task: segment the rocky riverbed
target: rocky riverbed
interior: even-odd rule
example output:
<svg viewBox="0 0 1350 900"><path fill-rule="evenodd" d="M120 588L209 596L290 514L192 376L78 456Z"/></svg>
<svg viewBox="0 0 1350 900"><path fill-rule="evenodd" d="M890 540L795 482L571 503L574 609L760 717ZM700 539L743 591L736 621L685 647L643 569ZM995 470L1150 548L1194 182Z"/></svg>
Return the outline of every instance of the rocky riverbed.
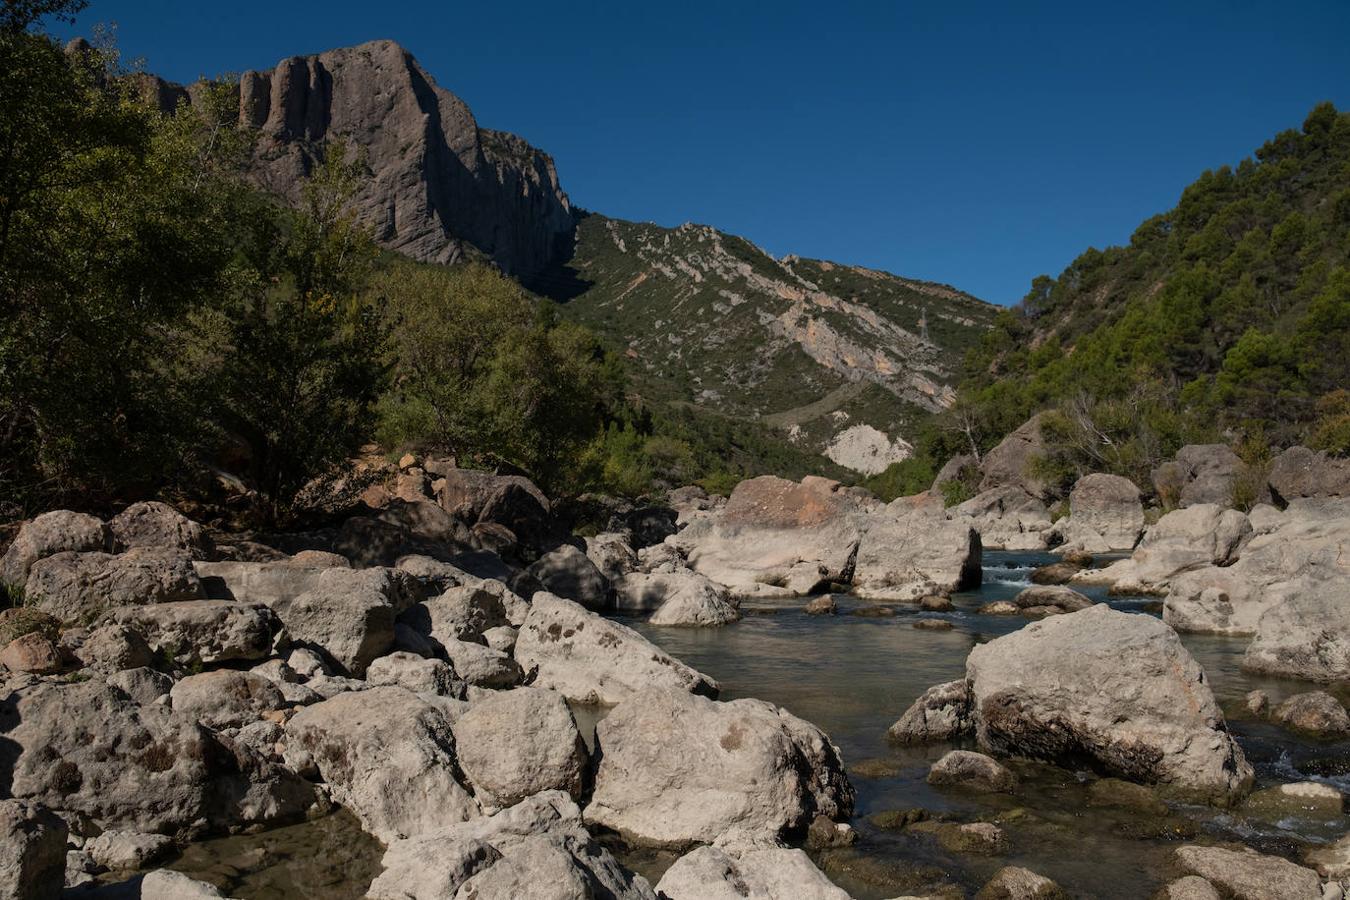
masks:
<svg viewBox="0 0 1350 900"><path fill-rule="evenodd" d="M109 521L63 511L26 523L0 563L18 607L0 612L0 796L6 840L0 858L0 893L20 897L611 897L1151 896L1336 897L1350 868L1342 794L1350 768L1343 605L1348 501L1322 496L1240 513L1201 503L1147 522L1137 490L1092 475L1074 490L1059 552L985 550L982 535L1010 535L1022 507L991 507L981 520L925 494L887 504L821 479L745 481L728 500L675 491L671 507L611 506L608 531L582 540L528 480L405 461L358 509L307 533L235 535L205 529L163 504L137 504Z"/></svg>

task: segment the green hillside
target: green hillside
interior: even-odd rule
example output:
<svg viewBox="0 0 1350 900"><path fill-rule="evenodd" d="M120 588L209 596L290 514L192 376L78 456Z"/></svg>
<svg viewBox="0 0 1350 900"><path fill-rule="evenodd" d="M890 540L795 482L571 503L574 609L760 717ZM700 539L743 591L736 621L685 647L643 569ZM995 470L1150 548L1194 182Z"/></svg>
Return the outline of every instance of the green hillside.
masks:
<svg viewBox="0 0 1350 900"><path fill-rule="evenodd" d="M1142 478L1147 467L1190 440L1225 440L1260 454L1267 448L1302 442L1344 454L1350 445L1350 269L1350 116L1324 103L1311 112L1301 130L1281 132L1238 165L1205 172L1183 192L1177 206L1142 223L1125 246L1086 250L1058 278L1038 277L1020 306L1004 314L967 360L967 374L954 415L975 423L977 443L987 448L1039 409L1058 408L1061 475L1097 466ZM951 427L930 442L929 453L936 459L966 447Z"/></svg>
<svg viewBox="0 0 1350 900"><path fill-rule="evenodd" d="M867 423L894 438L909 438L917 424L949 404L959 362L994 320L995 308L947 286L901 278L884 272L795 257L776 259L744 239L691 223L673 229L587 214L579 219L576 249L567 271L578 291L565 302L564 315L589 327L630 359L638 389L653 403L686 405L732 418L764 421L804 449L821 450L840 430ZM929 340L921 339L925 315Z"/></svg>

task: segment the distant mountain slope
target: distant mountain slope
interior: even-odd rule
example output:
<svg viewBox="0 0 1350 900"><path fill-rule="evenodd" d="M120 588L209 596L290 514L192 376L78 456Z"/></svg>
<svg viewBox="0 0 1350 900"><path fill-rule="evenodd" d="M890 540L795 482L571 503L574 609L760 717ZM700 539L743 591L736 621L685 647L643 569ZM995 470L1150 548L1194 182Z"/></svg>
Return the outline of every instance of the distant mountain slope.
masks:
<svg viewBox="0 0 1350 900"><path fill-rule="evenodd" d="M578 223L575 253L564 274L554 275L552 286L572 285L565 313L595 330L634 361L641 389L653 400L692 405L736 418L760 419L780 427L801 446L823 451L844 434L832 455L843 464L862 471L878 470L867 458L904 453L903 439L915 422L951 404L952 381L963 355L992 323L997 308L947 286L912 280L868 269L794 257L777 260L744 239L699 224L668 228L582 213Z"/></svg>

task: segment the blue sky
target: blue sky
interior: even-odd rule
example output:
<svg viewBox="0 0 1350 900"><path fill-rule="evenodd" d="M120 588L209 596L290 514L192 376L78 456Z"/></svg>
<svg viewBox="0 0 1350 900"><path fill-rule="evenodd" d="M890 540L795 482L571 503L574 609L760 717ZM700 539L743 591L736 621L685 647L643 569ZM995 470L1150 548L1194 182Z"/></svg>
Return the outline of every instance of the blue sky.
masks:
<svg viewBox="0 0 1350 900"><path fill-rule="evenodd" d="M1084 248L1124 242L1141 219L1173 205L1181 189L1204 169L1236 162L1280 129L1299 126L1310 107L1323 99L1350 108L1350 2L1217 2L1044 3L680 2L358 2L95 0L75 31L115 21L123 54L174 80L272 66L282 57L388 37L409 48L439 83L467 100L481 125L516 132L555 156L562 182L576 204L609 215L673 225L693 220L746 236L773 253L821 257L954 284L993 302L1014 302L1038 273L1056 274Z"/></svg>

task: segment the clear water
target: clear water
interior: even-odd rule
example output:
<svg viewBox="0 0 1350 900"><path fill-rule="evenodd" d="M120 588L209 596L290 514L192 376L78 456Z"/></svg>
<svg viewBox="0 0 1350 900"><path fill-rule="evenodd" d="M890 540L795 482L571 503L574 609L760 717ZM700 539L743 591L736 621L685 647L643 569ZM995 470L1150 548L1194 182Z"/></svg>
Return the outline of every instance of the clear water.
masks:
<svg viewBox="0 0 1350 900"><path fill-rule="evenodd" d="M721 681L724 699L755 697L776 703L827 731L842 751L859 797L853 824L861 836L856 848L816 855L818 863L845 889L863 900L948 888L971 894L1002 865L1022 865L1055 879L1077 897L1146 897L1173 876L1170 853L1183 839L1241 840L1267 852L1294 855L1301 843L1330 841L1346 831L1344 816L1330 822L1296 819L1267 823L1209 809L1173 807L1167 816L1088 806L1087 774L1013 761L1022 781L1016 795L978 795L934 788L925 783L928 767L953 745L897 749L886 742L885 731L925 688L960 677L970 648L1026 625L1022 617L982 616L975 611L989 601L1009 598L1028 585L1031 570L1056 558L1045 554L986 553L984 586L953 598L952 612L931 614L900 603L893 617L859 617L850 611L871 604L841 595L838 616L806 616L801 600L749 603L742 622L718 629L658 628L632 618L624 620L674 655ZM195 844L175 866L220 885L228 895L248 900L288 897L359 897L378 869L379 845L359 831L354 818L343 813L318 823ZM1311 687L1303 683L1252 678L1239 670L1245 640L1185 635L1185 642L1202 664L1262 785L1321 778L1350 791L1350 743L1318 743L1251 718L1242 702L1253 688L1266 689L1275 701ZM960 821L993 820L1003 827L1013 847L1007 855L985 857L947 853L927 834L882 829L869 820L875 813L911 808ZM621 853L626 862L655 881L672 860L668 854ZM1108 598L1100 588L1084 591L1121 609L1149 615L1150 598ZM917 618L944 618L955 626L947 632L912 628ZM581 720L593 729L594 715Z"/></svg>
<svg viewBox="0 0 1350 900"><path fill-rule="evenodd" d="M903 604L894 606L895 617L858 617L851 610L873 604L840 595L838 616L807 616L800 600L748 603L743 622L721 629L675 629L628 623L678 658L720 680L723 698L756 697L776 703L823 728L841 749L859 797L853 824L861 838L854 854L827 854L817 860L841 886L860 898L881 898L950 881L973 892L1001 865L1022 865L1053 878L1077 896L1146 897L1172 876L1169 858L1179 839L1200 836L1244 840L1266 851L1292 853L1299 841L1325 841L1345 833L1346 820L1257 822L1205 809L1176 808L1168 819L1087 805L1086 775L1033 764L1015 764L1023 781L1016 796L975 795L934 788L925 783L928 767L954 745L899 749L886 742L885 731L926 688L962 676L969 649L1028 624L1021 616L981 616L975 611L989 601L1011 598L1028 585L1031 570L1057 558L1046 554L986 553L984 583L979 590L954 596L952 612L934 614ZM1304 683L1253 678L1239 669L1246 640L1184 635L1185 643L1203 666L1245 752L1257 768L1259 786L1320 777L1350 791L1350 757L1350 744L1313 742L1251 718L1242 702L1248 690L1266 689L1275 701L1311 687ZM868 822L873 813L916 807L964 821L997 820L1011 839L1012 853L996 857L955 856L938 848L929 835L889 832ZM1101 587L1083 591L1121 610L1147 614L1156 599L1108 597ZM943 618L954 624L949 632L913 628L919 618ZM927 870L944 874L925 882Z"/></svg>

